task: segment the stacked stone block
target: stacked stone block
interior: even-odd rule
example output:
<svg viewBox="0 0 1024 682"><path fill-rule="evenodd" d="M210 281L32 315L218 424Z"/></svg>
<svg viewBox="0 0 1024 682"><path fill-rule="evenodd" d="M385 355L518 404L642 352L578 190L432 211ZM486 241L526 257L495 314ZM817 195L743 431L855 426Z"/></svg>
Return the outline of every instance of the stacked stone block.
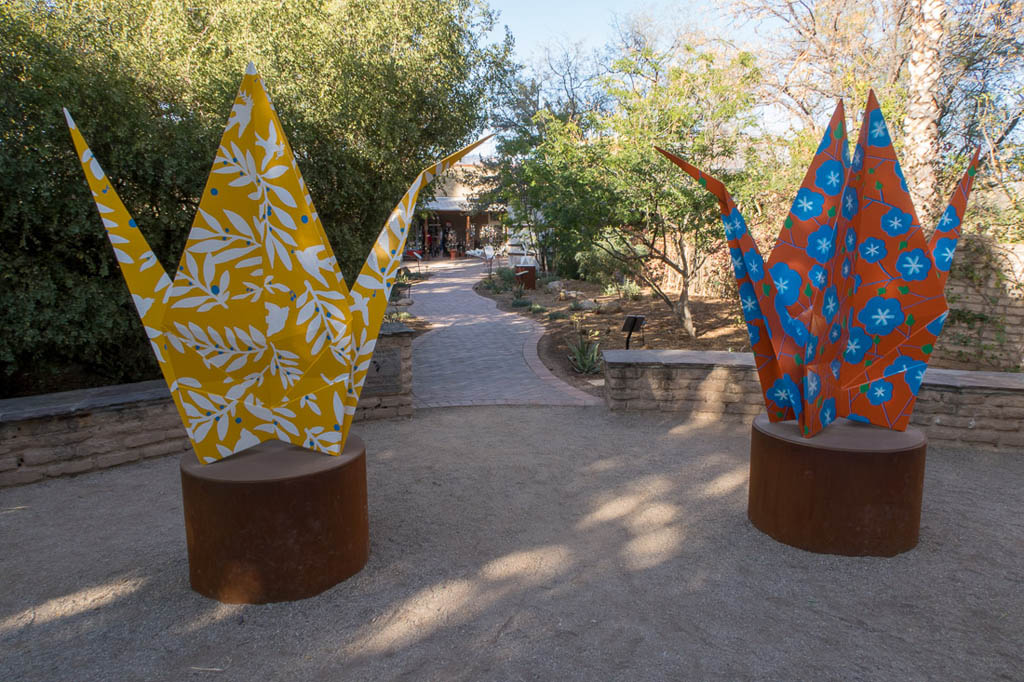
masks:
<svg viewBox="0 0 1024 682"><path fill-rule="evenodd" d="M611 410L656 410L699 421L719 421L747 425L765 409L752 357L748 354L711 351L617 351L604 351L606 380L605 385L605 402ZM930 369L926 375L911 423L926 431L931 444L967 446L984 449L1024 450L1024 374Z"/></svg>
<svg viewBox="0 0 1024 682"><path fill-rule="evenodd" d="M45 479L87 472L151 458L181 453L191 447L164 381L147 382L0 401L0 488L31 483ZM362 396L354 420L363 420L412 415L412 330L404 325L395 324L382 327L374 357L401 360L399 369L371 366L370 372L386 371L389 381L375 383L382 390L374 391L369 382Z"/></svg>
<svg viewBox="0 0 1024 682"><path fill-rule="evenodd" d="M958 249L957 259L964 257L966 261L954 268L945 292L952 314L934 354L933 363L965 369L993 369L1013 371L1024 370L1024 244L999 244L975 240L966 242L969 248L962 255ZM978 254L989 254L978 263Z"/></svg>

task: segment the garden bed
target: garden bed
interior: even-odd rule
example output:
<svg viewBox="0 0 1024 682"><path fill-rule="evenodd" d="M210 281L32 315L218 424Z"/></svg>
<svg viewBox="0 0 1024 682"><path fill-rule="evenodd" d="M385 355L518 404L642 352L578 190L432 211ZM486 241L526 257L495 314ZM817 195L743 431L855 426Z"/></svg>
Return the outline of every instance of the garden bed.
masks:
<svg viewBox="0 0 1024 682"><path fill-rule="evenodd" d="M538 353L545 366L554 374L572 385L593 395L603 396L602 387L591 382L600 380L601 374L581 375L573 370L569 361L569 342L577 337L579 330L595 339L603 350L625 349L626 335L621 330L626 315L646 315L644 334L634 333L629 348L654 350L675 349L749 351L750 347L745 324L734 301L707 297L692 297L691 310L697 331L697 338L689 338L673 313L661 299L653 298L650 289L642 288L639 300L622 299L617 294L606 294L603 285L577 280L561 280L566 290L581 292L585 298L604 305L616 300L621 300L621 311L612 313L598 310L573 310L573 300L559 300L559 294L547 292L539 277L537 289L524 291L523 299L530 301L531 306L513 305L514 296L511 290L493 292L485 283L486 278L473 287L477 294L494 299L499 309L533 318L547 329L538 346ZM501 280L496 273L492 279Z"/></svg>

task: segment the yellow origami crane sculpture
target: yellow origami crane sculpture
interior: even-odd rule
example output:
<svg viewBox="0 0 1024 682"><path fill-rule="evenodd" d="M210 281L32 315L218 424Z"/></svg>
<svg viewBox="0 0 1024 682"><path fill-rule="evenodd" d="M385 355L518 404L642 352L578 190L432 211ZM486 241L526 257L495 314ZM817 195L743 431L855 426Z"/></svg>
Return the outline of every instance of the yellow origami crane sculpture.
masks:
<svg viewBox="0 0 1024 682"><path fill-rule="evenodd" d="M387 220L350 292L343 278L279 120L253 64L248 66L228 121L180 263L171 281L100 167L66 109L67 122L101 218L170 391L200 462L212 462L267 440L276 439L333 455L342 453L407 239L410 220L420 189L485 140L474 143L421 172Z"/></svg>

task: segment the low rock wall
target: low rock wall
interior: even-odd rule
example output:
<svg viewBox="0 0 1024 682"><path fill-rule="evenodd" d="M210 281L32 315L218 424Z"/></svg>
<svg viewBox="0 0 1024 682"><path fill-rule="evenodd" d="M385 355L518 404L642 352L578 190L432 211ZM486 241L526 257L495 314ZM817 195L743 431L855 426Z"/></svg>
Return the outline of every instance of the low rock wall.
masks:
<svg viewBox="0 0 1024 682"><path fill-rule="evenodd" d="M131 384L4 400L0 402L0 488L101 469L149 458L181 453L190 447L184 428L163 379ZM354 421L412 415L412 329L400 324L386 324L382 328Z"/></svg>
<svg viewBox="0 0 1024 682"><path fill-rule="evenodd" d="M711 351L682 351L615 350L604 352L606 405L613 410L657 410L681 414L696 420L723 421L748 424L765 409L752 357L748 354ZM924 430L934 445L965 445L986 449L1024 451L1024 374L1013 373L928 369L910 423Z"/></svg>

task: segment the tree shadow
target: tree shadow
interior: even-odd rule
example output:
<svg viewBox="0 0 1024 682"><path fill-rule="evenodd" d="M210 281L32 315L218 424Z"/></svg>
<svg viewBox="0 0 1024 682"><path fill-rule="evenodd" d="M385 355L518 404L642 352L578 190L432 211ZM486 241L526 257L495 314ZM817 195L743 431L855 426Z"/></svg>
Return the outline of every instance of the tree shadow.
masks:
<svg viewBox="0 0 1024 682"><path fill-rule="evenodd" d="M372 557L362 572L314 599L261 606L222 606L189 590L175 461L169 459L7 491L3 506L29 506L34 514L0 526L4 546L17 549L0 558L8 589L0 604L0 623L51 600L70 605L81 591L128 585L90 608L68 609L57 618L0 631L0 653L10 679L175 679L204 674L221 679L767 679L849 677L873 679L951 675L992 677L1019 669L1020 653L1014 642L1024 623L1024 597L1011 586L1019 580L1024 529L1010 522L1024 500L1024 462L996 455L968 460L958 453L934 453L929 463L922 543L915 551L890 559L819 556L783 546L753 529L746 519L747 427L687 422L670 415L609 413L601 408L463 408L422 411L411 421L364 423L358 430L367 443ZM979 506L976 494L983 489L990 499Z"/></svg>

